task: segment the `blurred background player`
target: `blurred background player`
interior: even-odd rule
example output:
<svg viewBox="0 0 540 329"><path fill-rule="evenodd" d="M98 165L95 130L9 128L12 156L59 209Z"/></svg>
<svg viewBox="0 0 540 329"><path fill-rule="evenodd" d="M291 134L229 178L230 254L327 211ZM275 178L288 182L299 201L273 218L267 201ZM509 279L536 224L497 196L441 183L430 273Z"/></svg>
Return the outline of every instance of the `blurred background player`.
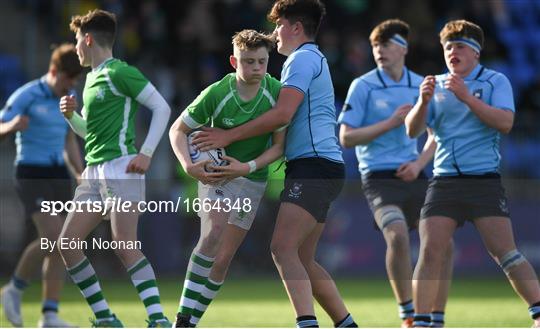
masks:
<svg viewBox="0 0 540 329"><path fill-rule="evenodd" d="M56 242L66 217L62 214L54 216L40 211L40 201L67 201L71 198L72 188L68 168L77 180L82 173L83 165L79 147L74 133L70 131L68 126L59 110L59 98L68 94L74 95L74 88L82 71L74 46L70 44L63 44L53 49L47 74L40 78L26 84L13 93L0 113L0 139L12 133L16 133L17 156L15 160L16 190L23 204L27 218L31 218L37 229L38 238L26 247L8 284L1 289L0 298L5 316L16 327L24 326L21 311L21 300L24 290L35 273L41 267L43 284L42 289L42 316L37 325L41 327L67 327L72 326L57 316L60 294L64 281L65 271L58 251L50 252L40 249L40 237Z"/></svg>
<svg viewBox="0 0 540 329"><path fill-rule="evenodd" d="M145 173L149 168L153 153L167 125L170 114L169 106L160 94L138 69L112 57L112 48L115 40L116 18L114 14L101 10L94 10L83 16L73 16L69 27L76 35L77 43L76 47L81 66L93 68L87 76L84 91L82 117L76 113L77 103L73 97L66 96L61 99L60 108L74 131L85 139L85 145L87 166L83 173L82 182L75 191L74 201L87 201L104 202L109 198L132 202L132 206L127 212L109 211L113 241L137 241L137 227L139 214L136 203L145 200ZM117 327L122 325L109 308L92 265L80 249L62 249L61 254L71 277L83 294L96 317L94 325L100 327ZM114 249L127 270L149 317L148 323L149 327L171 327L163 312L154 272L149 262L139 249ZM61 234L61 238L84 240L103 219L101 213L88 211L69 214ZM135 147L134 117L140 103L153 112L148 134L139 153Z"/></svg>
<svg viewBox="0 0 540 329"><path fill-rule="evenodd" d="M327 61L314 41L325 12L325 6L319 0L280 0L275 2L268 16L269 20L276 23L277 51L288 57L283 66L281 77L282 86L277 103L274 109L243 125L229 130L207 129L193 140L203 149L224 146L232 142L275 130L288 124L285 149L286 169L285 187L281 195L281 203L271 244L272 255L297 316L296 327L318 327L313 304L313 296L330 316L337 327L356 327L354 320L346 308L333 280L323 267L314 260L318 242L323 231L329 208L342 189L345 174L342 156L335 130L336 123L333 87Z"/></svg>
<svg viewBox="0 0 540 329"><path fill-rule="evenodd" d="M481 65L479 60L484 40L482 28L466 20L455 20L447 23L440 32L440 40L444 53L444 57L449 73L435 76L426 76L420 87L420 98L406 118L407 134L415 138L429 126L434 131L437 148L434 163L434 177L429 185L424 205L421 212L420 231L420 255L415 271L413 286L413 297L415 304L415 326L426 327L430 324L429 312L438 292L437 280L445 274L442 268L455 230L467 221L471 221L479 233L488 252L504 271L517 294L529 305L529 312L534 322L533 327L540 327L540 287L534 270L522 254L517 250L514 240L505 193L499 173L500 160L499 147L500 133L508 134L512 128L515 112L512 88L506 76Z"/></svg>
<svg viewBox="0 0 540 329"><path fill-rule="evenodd" d="M344 106L339 118L341 124L340 135L341 144L345 147L355 147L360 171L362 175L362 188L373 214L377 227L382 231L386 244L386 268L395 297L399 305L399 315L403 321L402 327L412 327L414 312L412 298L412 268L409 241L409 230L417 227L421 208L424 201L427 183L423 169L433 157L436 145L430 130L421 155L417 151L417 140L407 137L403 121L418 97L418 89L423 78L405 67L405 57L408 51L409 25L401 20L391 19L381 23L372 30L370 37L373 55L377 68L354 80L350 87ZM442 281L436 302L432 309L432 326L442 326L444 322L444 311L450 281ZM451 272L452 249L450 247L445 270Z"/></svg>
<svg viewBox="0 0 540 329"><path fill-rule="evenodd" d="M274 48L274 41L270 37L252 30L243 30L233 36L234 53L230 57L230 64L237 71L227 75L221 80L206 88L182 113L170 129L171 144L179 161L186 172L199 181L198 188L198 196L201 202L210 202L222 206L221 211L214 208L208 212L201 210L198 214L200 218L200 236L198 242L191 255L187 271L175 325L179 327L195 327L209 304L215 297L225 278L230 262L243 241L253 222L261 199L264 194L268 172L267 165L282 157L285 133L283 129L236 142L225 148L227 156L223 157L230 162L227 166L216 167L216 173L209 173L204 168L211 160L192 163L188 149L187 136L191 131L207 124L225 129L240 125L261 115L269 110L275 105L281 86L279 81L267 74L269 52ZM232 205L237 202L243 208L249 198L249 211L242 209L225 210L227 204L223 199L228 199ZM272 145L268 147L270 140Z"/></svg>

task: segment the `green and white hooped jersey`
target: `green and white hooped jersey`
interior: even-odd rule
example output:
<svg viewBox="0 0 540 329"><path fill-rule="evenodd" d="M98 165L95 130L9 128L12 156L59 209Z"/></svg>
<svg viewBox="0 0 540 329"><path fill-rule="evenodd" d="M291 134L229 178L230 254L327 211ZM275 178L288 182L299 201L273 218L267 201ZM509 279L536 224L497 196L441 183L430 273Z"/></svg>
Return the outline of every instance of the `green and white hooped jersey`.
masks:
<svg viewBox="0 0 540 329"><path fill-rule="evenodd" d="M272 108L275 104L282 84L276 79L267 74L261 82L261 86L257 94L253 99L246 102L239 97L236 87L236 73L230 73L222 79L206 88L181 114L182 121L193 130L209 123L214 127L228 129L241 125L256 118ZM271 132L233 143L225 148L227 154L242 162L247 162L256 158L263 153L270 146ZM266 166L246 176L249 179L263 181L267 179L268 170Z"/></svg>
<svg viewBox="0 0 540 329"><path fill-rule="evenodd" d="M84 106L82 112L83 116L87 123L87 130L85 141L86 160L88 165L96 165L123 156L137 153L135 146L135 116L139 102L144 100L150 95L143 95L151 88L145 89L149 82L138 69L112 57L87 74L83 95Z"/></svg>

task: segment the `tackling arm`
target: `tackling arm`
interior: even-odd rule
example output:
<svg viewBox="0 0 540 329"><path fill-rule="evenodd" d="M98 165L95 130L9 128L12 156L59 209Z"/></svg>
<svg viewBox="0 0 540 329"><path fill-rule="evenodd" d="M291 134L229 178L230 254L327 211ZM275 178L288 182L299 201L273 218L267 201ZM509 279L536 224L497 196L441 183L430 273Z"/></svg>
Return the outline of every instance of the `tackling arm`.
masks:
<svg viewBox="0 0 540 329"><path fill-rule="evenodd" d="M242 140L255 136L274 131L279 128L288 125L296 112L304 97L304 94L295 88L283 87L280 92L277 102L274 108L255 119L248 122L242 125L229 130L231 134L232 138L231 142Z"/></svg>
<svg viewBox="0 0 540 329"><path fill-rule="evenodd" d="M296 89L288 87L283 87L280 92L276 105L271 110L256 118L240 126L231 129L225 130L213 128L203 128L203 132L197 135L194 139L194 143L203 151L227 146L236 141L243 140L255 136L274 131L289 124L302 101L304 97L303 93Z"/></svg>
<svg viewBox="0 0 540 329"><path fill-rule="evenodd" d="M253 160L256 164L256 168L263 168L267 166L273 162L277 160L283 155L285 139L286 134L286 130L282 129L284 130L275 131L272 136L272 146L255 159Z"/></svg>

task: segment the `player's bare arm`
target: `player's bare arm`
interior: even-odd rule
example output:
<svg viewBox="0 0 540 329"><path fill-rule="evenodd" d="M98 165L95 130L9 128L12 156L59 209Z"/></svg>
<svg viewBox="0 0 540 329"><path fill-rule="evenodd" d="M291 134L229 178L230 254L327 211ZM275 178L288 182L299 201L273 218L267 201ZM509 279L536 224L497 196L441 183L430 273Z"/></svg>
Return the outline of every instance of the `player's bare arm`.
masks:
<svg viewBox="0 0 540 329"><path fill-rule="evenodd" d="M79 145L76 139L75 133L69 130L66 136L66 140L64 152L64 158L67 165L71 173L78 183L80 182L82 173L84 169L84 165L81 156Z"/></svg>
<svg viewBox="0 0 540 329"><path fill-rule="evenodd" d="M11 120L7 122L0 122L0 140L9 134L19 131L25 130L28 126L28 124L29 120L27 116L23 115L17 115Z"/></svg>
<svg viewBox="0 0 540 329"><path fill-rule="evenodd" d="M414 138L418 136L425 131L426 127L425 119L426 119L428 105L432 98L434 94L435 86L435 77L431 75L424 77L424 80L420 86L420 96L417 102L408 114L405 119L406 130L409 137Z"/></svg>
<svg viewBox="0 0 540 329"><path fill-rule="evenodd" d="M357 145L366 145L381 135L393 129L402 125L406 116L412 108L413 104L405 104L397 107L392 116L387 119L366 127L354 128L344 124L341 125L339 137L342 145L347 148L356 146Z"/></svg>
<svg viewBox="0 0 540 329"><path fill-rule="evenodd" d="M436 148L436 144L433 133L431 129L427 128L428 136L421 153L417 160L405 163L400 166L396 172L396 176L400 178L404 181L409 182L413 181L417 178L419 174L431 160L433 158Z"/></svg>
<svg viewBox="0 0 540 329"><path fill-rule="evenodd" d="M273 131L288 124L296 112L304 97L304 94L296 89L284 87L281 90L275 107L255 119L235 128L226 130L215 128L203 128L203 132L199 134L193 141L202 152L208 150L227 146L236 141L241 140L260 135Z"/></svg>
<svg viewBox="0 0 540 329"><path fill-rule="evenodd" d="M285 139L285 130L281 130L273 133L272 140L272 146L269 148L258 157L251 161L245 163L241 162L234 158L229 156L225 156L222 158L230 163L225 166L216 167L211 165L210 168L222 174L221 178L228 180L247 175L258 169L263 168L280 158L283 154Z"/></svg>
<svg viewBox="0 0 540 329"><path fill-rule="evenodd" d="M513 125L514 115L513 111L509 111L490 106L472 95L467 88L462 78L456 74L452 74L449 79L446 80L444 84L445 88L453 92L459 100L466 104L470 109L482 122L490 127L495 129L502 133L507 134L511 131Z"/></svg>

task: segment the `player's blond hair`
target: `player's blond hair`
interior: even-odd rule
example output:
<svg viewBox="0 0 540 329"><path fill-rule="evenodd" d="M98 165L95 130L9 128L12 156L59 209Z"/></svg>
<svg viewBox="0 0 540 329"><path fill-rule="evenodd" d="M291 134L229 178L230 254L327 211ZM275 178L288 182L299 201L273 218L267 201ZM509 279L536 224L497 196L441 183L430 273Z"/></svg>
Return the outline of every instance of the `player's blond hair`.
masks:
<svg viewBox="0 0 540 329"><path fill-rule="evenodd" d="M105 10L96 9L90 11L84 16L77 15L72 17L70 25L71 30L76 33L80 31L83 34L91 32L95 40L99 45L112 48L115 40L116 28L116 15Z"/></svg>
<svg viewBox="0 0 540 329"><path fill-rule="evenodd" d="M484 37L483 30L477 25L473 23L466 20L454 20L447 23L442 29L439 34L440 38L440 42L444 45L446 41L457 38L469 38L473 39L478 42L481 48L483 47L484 43Z"/></svg>
<svg viewBox="0 0 540 329"><path fill-rule="evenodd" d="M53 68L60 72L66 73L69 77L76 77L81 73L83 69L80 64L76 51L75 46L69 43L64 43L54 48L51 56L49 65L49 69Z"/></svg>
<svg viewBox="0 0 540 329"><path fill-rule="evenodd" d="M232 43L234 47L242 51L251 50L255 50L259 48L264 47L270 52L274 48L275 44L275 40L270 36L250 29L246 29L236 33L232 38Z"/></svg>

